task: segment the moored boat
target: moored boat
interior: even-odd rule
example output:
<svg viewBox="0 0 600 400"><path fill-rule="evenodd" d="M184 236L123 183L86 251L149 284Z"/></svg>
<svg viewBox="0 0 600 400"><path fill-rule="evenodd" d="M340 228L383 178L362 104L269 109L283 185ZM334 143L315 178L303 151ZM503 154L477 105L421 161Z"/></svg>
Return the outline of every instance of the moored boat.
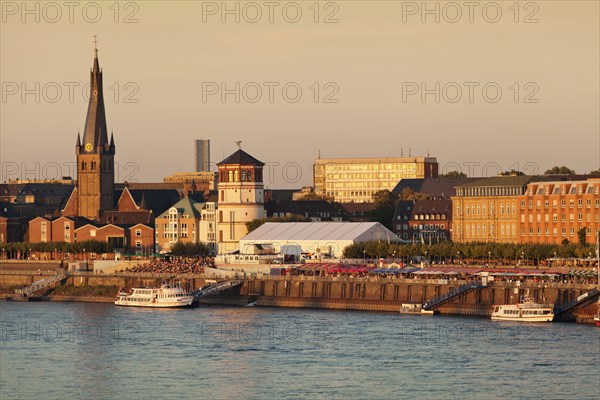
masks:
<svg viewBox="0 0 600 400"><path fill-rule="evenodd" d="M509 305L495 305L490 319L495 320L514 321L527 322L551 322L554 317L554 310L552 306L543 304L536 303L531 299L525 296L520 303Z"/></svg>
<svg viewBox="0 0 600 400"><path fill-rule="evenodd" d="M121 306L148 307L163 308L182 307L191 306L194 300L194 296L186 291L178 285L164 283L158 288L133 288L128 291L119 291L114 304Z"/></svg>

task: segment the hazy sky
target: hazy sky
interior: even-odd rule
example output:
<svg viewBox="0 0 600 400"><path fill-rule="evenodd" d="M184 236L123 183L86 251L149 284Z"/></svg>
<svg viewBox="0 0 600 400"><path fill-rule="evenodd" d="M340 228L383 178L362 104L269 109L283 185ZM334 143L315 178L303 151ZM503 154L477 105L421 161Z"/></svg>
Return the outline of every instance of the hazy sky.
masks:
<svg viewBox="0 0 600 400"><path fill-rule="evenodd" d="M535 174L559 163L584 173L600 166L599 85L599 1L524 1L473 2L469 7L463 2L342 1L254 2L149 1L117 3L111 1L75 2L71 9L62 2L2 2L0 45L2 96L0 121L2 178L43 176L71 175L77 132L83 130L87 105L83 97L93 59L93 34L98 35L99 60L103 69L107 124L114 132L117 149L118 180L158 181L174 172L193 169L193 139L211 138L212 162L217 162L237 149L234 140L243 140L243 149L268 164L267 187L298 187L312 183L311 166L320 149L322 157L399 156L408 154L437 156L441 171L458 167L471 175L491 175L512 168Z"/></svg>

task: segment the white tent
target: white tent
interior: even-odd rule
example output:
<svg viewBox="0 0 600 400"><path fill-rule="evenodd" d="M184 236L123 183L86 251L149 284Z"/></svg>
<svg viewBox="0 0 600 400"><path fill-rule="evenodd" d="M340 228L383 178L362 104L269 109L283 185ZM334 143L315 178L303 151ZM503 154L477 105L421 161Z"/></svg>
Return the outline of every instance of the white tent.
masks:
<svg viewBox="0 0 600 400"><path fill-rule="evenodd" d="M276 252L280 252L282 246L289 245L299 245L304 253L323 254L328 254L338 257L342 257L344 248L354 243L372 241L398 242L397 236L381 224L376 222L285 222L279 223L267 222L240 240L240 249L242 254L249 253L249 249L255 245L272 245Z"/></svg>

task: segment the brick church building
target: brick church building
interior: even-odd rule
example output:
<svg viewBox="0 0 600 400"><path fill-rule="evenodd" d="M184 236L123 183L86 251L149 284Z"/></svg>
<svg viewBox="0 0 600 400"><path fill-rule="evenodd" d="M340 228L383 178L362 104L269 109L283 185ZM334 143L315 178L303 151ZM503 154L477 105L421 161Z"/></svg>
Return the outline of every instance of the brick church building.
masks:
<svg viewBox="0 0 600 400"><path fill-rule="evenodd" d="M75 187L61 212L61 216L56 218L38 217L30 220L28 229L29 243L58 241L71 242L91 240L98 240L111 243L114 249L135 253L150 254L154 252L154 217L179 200L180 192L174 189L130 190L127 185L119 190L115 189L114 172L116 147L113 135L108 136L103 91L103 73L99 65L98 50L95 45L93 67L90 73L90 95L83 136L78 133L75 149L77 164L77 181Z"/></svg>

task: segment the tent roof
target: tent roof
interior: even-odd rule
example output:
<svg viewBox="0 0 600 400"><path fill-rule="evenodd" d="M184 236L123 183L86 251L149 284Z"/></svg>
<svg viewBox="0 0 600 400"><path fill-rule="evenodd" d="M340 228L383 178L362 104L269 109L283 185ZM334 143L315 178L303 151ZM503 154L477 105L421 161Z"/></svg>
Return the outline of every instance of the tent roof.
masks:
<svg viewBox="0 0 600 400"><path fill-rule="evenodd" d="M379 223L375 222L284 222L280 223L272 222L267 222L241 239L247 241L274 241L279 240L283 241L320 240L380 240L396 242L397 236Z"/></svg>

